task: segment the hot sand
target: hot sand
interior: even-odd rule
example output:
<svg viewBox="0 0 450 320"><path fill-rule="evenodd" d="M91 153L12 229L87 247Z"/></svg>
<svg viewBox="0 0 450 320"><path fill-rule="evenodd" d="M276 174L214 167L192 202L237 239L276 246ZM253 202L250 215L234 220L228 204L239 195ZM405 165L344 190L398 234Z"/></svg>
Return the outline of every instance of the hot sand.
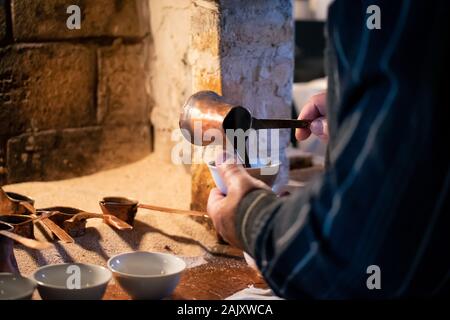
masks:
<svg viewBox="0 0 450 320"><path fill-rule="evenodd" d="M22 274L29 275L39 266L52 263L73 262L93 263L105 266L109 257L119 253L136 250L143 250L173 253L180 256L188 257L187 262L194 265L204 261L203 257L217 244L215 233L205 225L195 221L190 217L139 209L133 231L118 231L103 223L101 219L89 219L85 236L75 238L75 244L66 244L58 241L54 241L54 247L39 252L26 249L19 245L15 245L15 254ZM98 203L103 196L123 196L133 198L145 203L183 209L189 209L191 181L185 167L169 165L162 159L150 154L147 158L133 164L83 177L59 181L45 182L33 182L4 186L5 190L24 194L36 200L35 207L39 208L51 206L71 206L93 212L101 212ZM35 226L36 238L46 239L40 231L40 223Z"/></svg>

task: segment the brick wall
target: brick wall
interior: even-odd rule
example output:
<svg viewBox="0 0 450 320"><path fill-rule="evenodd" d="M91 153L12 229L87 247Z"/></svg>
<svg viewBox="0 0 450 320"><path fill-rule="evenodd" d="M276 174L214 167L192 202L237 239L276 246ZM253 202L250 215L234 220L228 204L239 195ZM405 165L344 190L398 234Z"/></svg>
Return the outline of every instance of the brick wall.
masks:
<svg viewBox="0 0 450 320"><path fill-rule="evenodd" d="M256 118L290 118L291 96L293 73L293 38L294 32L291 0L263 0L253 1L231 0L193 0L191 44L193 91L204 90L212 90L223 95L231 103L247 107ZM205 211L209 191L214 185L207 167L202 164L192 166L192 208ZM278 152L283 165L277 179L277 187L287 183L289 173L285 150L289 142L289 130L280 130Z"/></svg>
<svg viewBox="0 0 450 320"><path fill-rule="evenodd" d="M226 0L220 2L221 15L225 18L220 21L221 35L221 67L223 95L233 104L246 106L256 118L291 118L292 89L294 62L294 28L291 1L283 0L266 0L254 1ZM285 151L290 139L290 130L280 130L278 151L283 165L277 179L276 187L282 186L288 182L289 167ZM270 140L270 134L275 131L260 130L259 134ZM269 142L269 152L273 151L274 145L271 149Z"/></svg>
<svg viewBox="0 0 450 320"><path fill-rule="evenodd" d="M51 180L81 175L130 162L141 158L151 151L151 128L149 120L148 57L151 44L148 0L0 0L0 184L32 180ZM66 26L67 15L66 8L73 4L78 5L82 11L81 30L69 30Z"/></svg>

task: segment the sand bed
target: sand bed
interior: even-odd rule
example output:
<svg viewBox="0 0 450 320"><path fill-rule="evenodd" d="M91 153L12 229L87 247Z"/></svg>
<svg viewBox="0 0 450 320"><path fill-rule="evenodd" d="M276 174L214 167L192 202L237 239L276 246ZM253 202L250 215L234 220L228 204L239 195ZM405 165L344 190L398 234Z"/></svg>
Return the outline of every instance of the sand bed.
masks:
<svg viewBox="0 0 450 320"><path fill-rule="evenodd" d="M167 252L186 257L198 257L188 261L202 261L204 254L217 243L215 235L209 228L193 220L189 217L150 211L140 209L136 217L135 227L133 231L117 231L103 223L101 219L88 219L86 235L75 239L74 245L55 242L55 246L40 252L32 251L16 245L15 252L21 272L27 276L39 266L51 263L72 262L85 262L105 265L110 256L127 251L140 250ZM51 206L71 206L94 212L101 212L97 202L104 196L124 196L137 199L141 202L184 209L189 208L190 194L190 178L185 168L168 165L165 161L152 155L133 164L83 177L53 182L33 182L4 186L5 190L25 194L35 199L36 208ZM38 238L45 238L45 234L37 224L34 231Z"/></svg>

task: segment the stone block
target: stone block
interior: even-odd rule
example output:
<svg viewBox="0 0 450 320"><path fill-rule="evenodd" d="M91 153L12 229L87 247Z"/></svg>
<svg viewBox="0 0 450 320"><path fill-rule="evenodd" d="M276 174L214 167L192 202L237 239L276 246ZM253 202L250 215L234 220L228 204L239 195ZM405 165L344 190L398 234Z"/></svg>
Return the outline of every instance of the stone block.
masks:
<svg viewBox="0 0 450 320"><path fill-rule="evenodd" d="M0 135L14 136L28 130L39 131L50 129L56 129L80 127L96 123L95 91L96 74L95 70L96 60L95 52L88 48L81 45L74 45L62 44L20 45L0 49L0 124Z"/></svg>
<svg viewBox="0 0 450 320"><path fill-rule="evenodd" d="M221 1L221 16L223 17L220 22L221 34L221 56L243 56L247 55L254 56L266 56L268 50L272 47L276 47L282 43L293 41L294 29L292 15L292 5L291 1L279 0L243 2L238 0Z"/></svg>
<svg viewBox="0 0 450 320"><path fill-rule="evenodd" d="M113 37L136 38L145 36L149 31L149 17L148 0L35 0L12 0L13 30L14 38L19 41L65 39L100 37ZM81 10L81 28L70 30L66 24L69 15L66 10L71 5L78 5Z"/></svg>
<svg viewBox="0 0 450 320"><path fill-rule="evenodd" d="M124 45L118 42L111 47L103 48L98 50L99 81L98 86L98 102L97 119L99 123L125 125L133 123L148 123L149 95L147 91L148 84L147 69L147 47L145 44L129 45Z"/></svg>
<svg viewBox="0 0 450 320"><path fill-rule="evenodd" d="M102 169L108 169L127 164L138 160L148 155L152 150L152 143L150 127L148 123L146 124L130 124L126 126L120 126L116 125L109 127L107 126L103 127L100 133L100 139L101 143L99 147L98 155L96 161L97 168Z"/></svg>
<svg viewBox="0 0 450 320"><path fill-rule="evenodd" d="M0 0L0 43L2 43L5 39L7 35L7 20L6 1L4 0Z"/></svg>
<svg viewBox="0 0 450 320"><path fill-rule="evenodd" d="M101 127L91 127L80 129L72 129L60 131L52 130L36 133L25 134L9 139L7 147L7 158L8 182L13 183L25 181L42 180L51 180L67 178L93 172L94 165L92 161L99 151Z"/></svg>

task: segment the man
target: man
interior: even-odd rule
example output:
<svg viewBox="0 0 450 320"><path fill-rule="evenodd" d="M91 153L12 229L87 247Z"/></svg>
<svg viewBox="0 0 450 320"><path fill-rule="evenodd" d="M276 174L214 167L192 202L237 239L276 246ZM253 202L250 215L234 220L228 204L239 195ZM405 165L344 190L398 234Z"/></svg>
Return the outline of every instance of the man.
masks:
<svg viewBox="0 0 450 320"><path fill-rule="evenodd" d="M302 141L312 133L328 140L327 168L323 176L306 190L280 199L263 183L248 176L242 168L234 164L224 164L219 168L228 189L226 197L216 189L212 189L208 203L208 212L217 230L227 241L252 255L267 282L277 295L287 298L385 298L448 295L450 274L450 177L448 143L449 102L447 88L449 49L449 1L336 1L330 6L327 27L328 42L327 54L328 92L312 98L298 118L314 120L309 130L297 130L296 137ZM381 8L381 29L368 29L366 23L366 8L373 3ZM379 283L373 286L369 277L377 271Z"/></svg>

